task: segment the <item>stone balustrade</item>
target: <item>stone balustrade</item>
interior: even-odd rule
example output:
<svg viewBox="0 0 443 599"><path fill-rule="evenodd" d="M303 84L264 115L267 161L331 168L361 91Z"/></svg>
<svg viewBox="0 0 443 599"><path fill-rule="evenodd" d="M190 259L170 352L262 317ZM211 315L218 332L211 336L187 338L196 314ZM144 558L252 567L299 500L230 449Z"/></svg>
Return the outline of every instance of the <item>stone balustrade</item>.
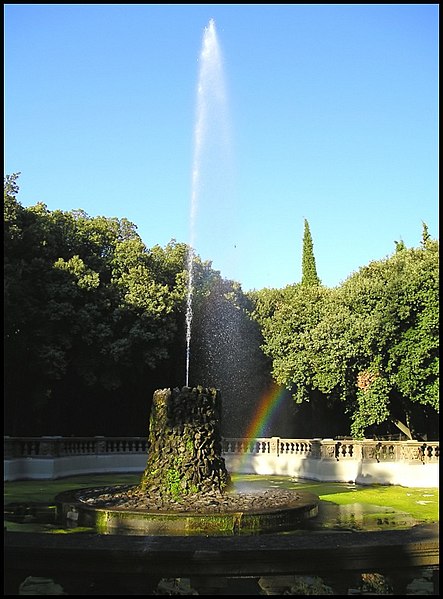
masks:
<svg viewBox="0 0 443 599"><path fill-rule="evenodd" d="M292 439L273 437L271 438L245 439L237 438L223 440L223 450L228 470L241 474L280 475L312 480L335 482L350 482L360 484L393 484L411 487L438 487L439 475L439 442L407 441L383 441L368 439L359 440L309 439Z"/></svg>
<svg viewBox="0 0 443 599"><path fill-rule="evenodd" d="M254 439L222 438L222 453L229 471L235 473L271 475L282 475L319 481L354 482L360 484L398 484L406 486L438 487L439 473L439 441L381 441L369 439L358 440L348 439L293 439L276 437ZM4 437L4 481L26 479L51 479L79 474L99 472L142 472L146 466L147 454L147 439L142 437Z"/></svg>
<svg viewBox="0 0 443 599"><path fill-rule="evenodd" d="M118 472L141 472L146 465L147 447L147 439L140 437L73 437L50 436L46 437L4 437L4 481L35 479L53 479L80 474Z"/></svg>
<svg viewBox="0 0 443 599"><path fill-rule="evenodd" d="M416 441L380 441L367 439L339 441L331 439L289 439L277 437L267 438L248 439L238 438L229 438L223 439L223 452L227 455L234 454L267 455L293 455L322 460L329 459L338 461L349 460L358 460L382 462L403 461L421 463L439 463L439 441L428 442Z"/></svg>
<svg viewBox="0 0 443 599"><path fill-rule="evenodd" d="M4 437L4 459L19 458L45 457L52 458L57 457L105 454L128 454L139 453L146 454L147 439L142 437L105 437L101 436L91 437L70 437L52 436L50 437Z"/></svg>

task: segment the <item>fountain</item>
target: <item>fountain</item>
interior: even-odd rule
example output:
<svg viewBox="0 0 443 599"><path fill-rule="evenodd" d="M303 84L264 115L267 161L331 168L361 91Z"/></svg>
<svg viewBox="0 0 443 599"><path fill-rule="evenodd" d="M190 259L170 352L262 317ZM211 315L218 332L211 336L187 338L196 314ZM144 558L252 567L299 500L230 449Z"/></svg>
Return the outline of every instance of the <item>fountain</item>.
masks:
<svg viewBox="0 0 443 599"><path fill-rule="evenodd" d="M194 285L194 248L197 208L201 185L201 173L209 152L203 152L208 142L209 124L219 120L225 112L225 98L221 55L212 18L204 31L197 89L197 106L194 139L190 225L190 241L187 262L188 279L186 311L186 383L182 389L160 389L154 392L150 418L147 465L139 486L84 490L61 494L57 499L63 520L70 513L80 525L93 526L100 532L136 532L152 534L229 534L289 530L298 525L300 521L317 514L318 497L308 494L282 490L258 494L234 494L222 455L220 425L221 403L220 391L202 386L189 387L189 371Z"/></svg>
<svg viewBox="0 0 443 599"><path fill-rule="evenodd" d="M221 395L219 391L199 386L156 390L153 397L149 430L147 466L138 485L85 489L58 494L56 501L62 520L76 515L77 525L93 527L100 533L174 535L224 535L287 531L296 528L306 519L317 515L318 497L310 493L280 489L251 493L236 493L232 488L222 453L220 430Z"/></svg>

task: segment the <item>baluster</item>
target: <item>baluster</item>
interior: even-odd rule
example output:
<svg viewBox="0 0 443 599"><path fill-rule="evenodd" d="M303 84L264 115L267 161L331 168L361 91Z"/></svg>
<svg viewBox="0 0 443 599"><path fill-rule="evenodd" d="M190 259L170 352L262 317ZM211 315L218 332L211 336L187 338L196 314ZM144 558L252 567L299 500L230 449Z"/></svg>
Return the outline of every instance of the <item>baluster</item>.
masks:
<svg viewBox="0 0 443 599"><path fill-rule="evenodd" d="M20 456L25 457L28 455L28 443L26 442L21 442L20 445Z"/></svg>

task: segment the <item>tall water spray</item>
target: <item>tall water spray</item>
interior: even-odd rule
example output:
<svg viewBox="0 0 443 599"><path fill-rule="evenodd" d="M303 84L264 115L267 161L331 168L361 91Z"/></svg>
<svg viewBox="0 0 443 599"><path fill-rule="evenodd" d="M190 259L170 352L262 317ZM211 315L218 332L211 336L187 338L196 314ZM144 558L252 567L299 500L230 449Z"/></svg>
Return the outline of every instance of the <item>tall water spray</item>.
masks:
<svg viewBox="0 0 443 599"><path fill-rule="evenodd" d="M202 174L204 159L204 153L208 148L209 142L214 143L214 135L219 135L221 121L225 122L226 105L225 89L221 53L217 37L214 20L212 18L204 31L201 50L199 58L200 63L196 99L196 114L194 132L194 147L191 182L190 235L190 240L187 261L188 280L187 293L186 326L186 387L189 383L189 372L193 310L194 272L194 264L197 223L197 211L202 184ZM221 127L222 136L226 136L227 127ZM220 141L226 143L226 139Z"/></svg>

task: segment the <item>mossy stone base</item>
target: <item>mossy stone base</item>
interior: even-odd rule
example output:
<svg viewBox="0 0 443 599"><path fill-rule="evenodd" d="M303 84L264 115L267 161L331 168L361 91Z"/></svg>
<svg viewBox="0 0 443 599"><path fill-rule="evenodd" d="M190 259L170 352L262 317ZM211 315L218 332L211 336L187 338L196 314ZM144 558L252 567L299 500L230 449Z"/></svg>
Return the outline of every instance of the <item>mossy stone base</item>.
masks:
<svg viewBox="0 0 443 599"><path fill-rule="evenodd" d="M142 510L134 510L116 507L108 508L98 508L86 505L77 499L78 492L66 492L57 496L56 500L60 516L64 517L74 509L78 514L78 524L82 526L95 527L98 533L125 534L171 535L229 535L256 534L294 530L300 527L302 522L317 515L319 498L311 493L294 493L294 501L277 508L252 508L248 510L213 512L165 512Z"/></svg>
<svg viewBox="0 0 443 599"><path fill-rule="evenodd" d="M230 480L222 453L220 425L221 397L219 390L198 386L193 388L189 387L159 389L154 392L149 423L148 452L147 464L140 483L140 490L148 494L167 499L179 500L191 495L204 494L208 492L222 494Z"/></svg>

